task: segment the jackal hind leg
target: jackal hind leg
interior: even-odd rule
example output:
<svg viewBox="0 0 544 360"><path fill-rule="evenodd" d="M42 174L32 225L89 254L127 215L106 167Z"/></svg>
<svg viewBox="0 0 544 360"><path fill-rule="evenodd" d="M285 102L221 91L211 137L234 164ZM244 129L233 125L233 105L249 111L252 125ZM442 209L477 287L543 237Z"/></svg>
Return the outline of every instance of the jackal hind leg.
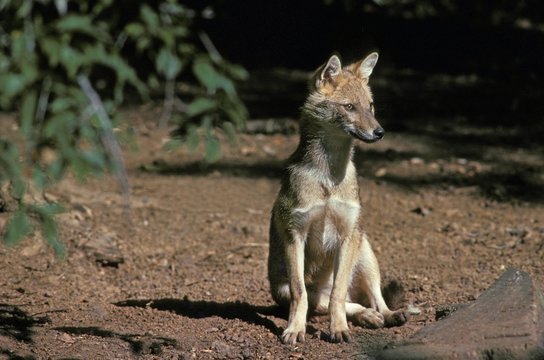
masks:
<svg viewBox="0 0 544 360"><path fill-rule="evenodd" d="M374 309L364 307L360 304L348 300L345 302L346 318L355 325L370 328L379 328L384 326L384 316ZM330 287L313 294L309 292L310 296L309 297L316 302L315 309L315 313L323 315L328 314L330 294Z"/></svg>
<svg viewBox="0 0 544 360"><path fill-rule="evenodd" d="M394 311L390 310L384 300L381 289L381 277L378 262L367 238L366 234L362 234L362 244L361 251L358 263L356 264L350 290L350 298L355 301L364 303L361 299L367 299L369 310L375 310L383 316L383 325L387 327L400 326L407 322L407 315L402 309ZM363 324L368 324L367 315L360 315Z"/></svg>

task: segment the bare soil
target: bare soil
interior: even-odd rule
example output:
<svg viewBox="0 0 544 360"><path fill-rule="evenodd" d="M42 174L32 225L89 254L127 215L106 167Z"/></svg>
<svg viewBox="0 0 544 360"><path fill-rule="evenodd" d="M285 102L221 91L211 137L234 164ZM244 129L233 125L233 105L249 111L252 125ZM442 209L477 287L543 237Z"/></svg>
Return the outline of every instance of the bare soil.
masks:
<svg viewBox="0 0 544 360"><path fill-rule="evenodd" d="M286 313L277 308L270 297L266 273L269 215L279 184L282 163L298 144L297 135L241 135L238 148L224 147L225 157L209 168L198 165L199 156L183 149L164 151L168 132L156 129L157 110L143 106L126 112L126 118L135 130L136 151L128 143L125 153L132 192L130 213L125 215L122 196L113 177L94 178L82 183L69 177L47 194L64 203L67 211L58 217L67 259L58 258L37 234L14 248L0 247L0 359L365 359L391 342L409 336L435 319L436 308L472 301L510 266L528 271L539 284L544 284L544 239L543 148L504 139L521 139L522 134L509 130L464 127L446 130L429 128L387 134L384 140L374 145L359 145L356 156L364 211L363 221L381 265L384 286L395 280L405 291L393 306L409 306L414 314L404 327L374 330L352 327L354 341L348 344L329 344L327 317L310 318L306 343L291 347L281 344L279 336L286 325ZM3 116L2 132L8 135L15 130ZM0 213L0 228L9 215Z"/></svg>

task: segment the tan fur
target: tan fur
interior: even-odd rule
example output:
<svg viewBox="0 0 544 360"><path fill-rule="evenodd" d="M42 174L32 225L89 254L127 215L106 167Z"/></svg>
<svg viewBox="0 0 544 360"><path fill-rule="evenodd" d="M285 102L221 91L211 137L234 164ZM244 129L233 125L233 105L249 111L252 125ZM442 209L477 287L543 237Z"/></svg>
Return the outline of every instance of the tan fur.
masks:
<svg viewBox="0 0 544 360"><path fill-rule="evenodd" d="M373 327L402 325L407 319L402 311L392 312L385 303L380 288L380 273L376 258L364 233L359 230L360 208L359 190L356 171L352 158L355 138L368 142L379 140L384 133L374 116L371 91L368 85L368 79L377 60L378 54L374 53L357 63L343 68L335 55L317 71L311 83L309 96L302 110L300 144L290 159L272 213L270 232L270 249L268 265L269 278L272 295L278 304L289 307L288 325L282 336L282 342L291 344L304 341L306 318L309 310L330 315L330 337L333 342L350 341L348 317L354 324ZM363 304L354 301L368 300Z"/></svg>

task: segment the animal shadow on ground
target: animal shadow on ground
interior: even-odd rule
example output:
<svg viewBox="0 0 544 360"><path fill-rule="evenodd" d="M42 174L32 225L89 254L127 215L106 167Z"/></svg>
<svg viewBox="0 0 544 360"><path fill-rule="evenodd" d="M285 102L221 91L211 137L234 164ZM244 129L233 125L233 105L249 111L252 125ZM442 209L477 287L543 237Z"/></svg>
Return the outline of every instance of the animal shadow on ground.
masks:
<svg viewBox="0 0 544 360"><path fill-rule="evenodd" d="M216 316L226 319L238 319L248 323L265 327L273 333L279 335L282 330L271 320L264 316L272 316L286 318L287 313L278 306L256 306L243 302L232 302L220 303L212 301L191 301L186 297L183 299L134 300L128 300L115 303L114 305L124 307L140 307L144 308L149 307L154 309L173 312L179 315L195 319L198 319Z"/></svg>
<svg viewBox="0 0 544 360"><path fill-rule="evenodd" d="M89 335L104 338L119 339L128 343L134 354L141 355L161 355L163 346L176 346L176 341L173 339L162 337L157 337L143 336L135 334L121 334L96 327L58 327L53 330L67 333L73 335Z"/></svg>

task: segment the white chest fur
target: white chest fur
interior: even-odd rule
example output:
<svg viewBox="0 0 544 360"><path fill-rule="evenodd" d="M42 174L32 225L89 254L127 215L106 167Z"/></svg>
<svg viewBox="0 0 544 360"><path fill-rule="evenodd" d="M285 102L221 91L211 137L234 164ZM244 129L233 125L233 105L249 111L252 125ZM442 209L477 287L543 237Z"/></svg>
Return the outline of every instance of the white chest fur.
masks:
<svg viewBox="0 0 544 360"><path fill-rule="evenodd" d="M357 223L359 217L360 207L359 202L341 200L335 198L331 198L326 201L315 203L304 208L297 208L293 210L292 215L296 229L306 236L306 240L320 243L315 245L319 245L326 250L331 250L336 247L339 241L350 234Z"/></svg>

